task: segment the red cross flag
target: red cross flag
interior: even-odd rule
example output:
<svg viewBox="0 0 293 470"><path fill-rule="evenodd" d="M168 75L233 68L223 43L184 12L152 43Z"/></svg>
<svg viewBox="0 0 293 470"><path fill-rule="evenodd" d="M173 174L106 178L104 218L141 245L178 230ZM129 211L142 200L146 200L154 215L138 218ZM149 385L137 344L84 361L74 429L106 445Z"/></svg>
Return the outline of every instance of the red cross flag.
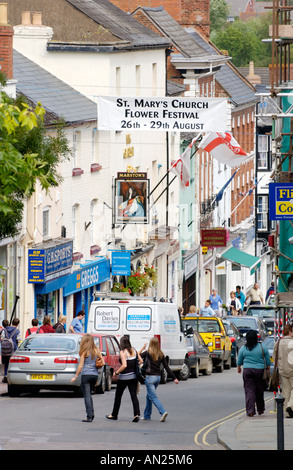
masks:
<svg viewBox="0 0 293 470"><path fill-rule="evenodd" d="M210 153L214 158L223 163L231 167L235 167L240 165L242 163L247 159L247 154L243 150L235 139L230 133L226 132L225 133L219 132L214 132L208 134L200 143L197 147Z"/></svg>
<svg viewBox="0 0 293 470"><path fill-rule="evenodd" d="M178 160L175 161L170 169L170 171L171 171L176 174L179 178L182 189L184 189L189 186L190 172L190 164L191 150L194 143L197 139L197 137L196 136L191 142L185 150Z"/></svg>

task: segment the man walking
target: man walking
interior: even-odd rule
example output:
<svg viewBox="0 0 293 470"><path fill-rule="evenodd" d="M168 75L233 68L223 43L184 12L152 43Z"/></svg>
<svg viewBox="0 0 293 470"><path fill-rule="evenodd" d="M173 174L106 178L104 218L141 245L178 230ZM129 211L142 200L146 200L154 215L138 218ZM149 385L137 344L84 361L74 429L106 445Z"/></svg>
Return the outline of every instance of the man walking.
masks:
<svg viewBox="0 0 293 470"><path fill-rule="evenodd" d="M257 284L256 282L252 288L251 288L246 297L245 302L245 304L250 297L250 305L259 305L264 304L262 291L260 290L258 282Z"/></svg>
<svg viewBox="0 0 293 470"><path fill-rule="evenodd" d="M285 399L284 406L289 418L293 418L293 329L291 325L284 325L283 336L275 345L273 355L274 361L276 357L277 347L278 349L278 367L281 378L282 384L282 392Z"/></svg>

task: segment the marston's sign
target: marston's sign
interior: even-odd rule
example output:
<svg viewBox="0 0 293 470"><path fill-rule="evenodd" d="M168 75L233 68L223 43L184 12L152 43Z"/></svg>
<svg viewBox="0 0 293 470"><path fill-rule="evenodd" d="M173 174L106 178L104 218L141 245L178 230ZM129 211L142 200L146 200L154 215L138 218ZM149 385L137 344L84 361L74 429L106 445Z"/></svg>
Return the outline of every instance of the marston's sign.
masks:
<svg viewBox="0 0 293 470"><path fill-rule="evenodd" d="M98 130L112 130L121 131L125 130L180 131L219 132L225 132L227 125L227 100L223 98L186 98L178 97L174 98L158 97L145 98L137 97L98 97Z"/></svg>
<svg viewBox="0 0 293 470"><path fill-rule="evenodd" d="M201 232L201 245L204 247L214 248L219 247L226 247L227 243L227 230L223 228L215 228L213 229L202 229Z"/></svg>

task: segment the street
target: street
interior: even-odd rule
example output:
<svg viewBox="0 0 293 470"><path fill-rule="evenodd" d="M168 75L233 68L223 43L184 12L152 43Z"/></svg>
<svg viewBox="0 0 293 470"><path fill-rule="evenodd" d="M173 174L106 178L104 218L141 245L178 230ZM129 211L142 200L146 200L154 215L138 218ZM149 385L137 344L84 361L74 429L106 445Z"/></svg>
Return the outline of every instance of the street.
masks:
<svg viewBox="0 0 293 470"><path fill-rule="evenodd" d="M197 379L191 378L185 382L181 381L177 386L172 381L158 387L158 394L169 413L166 423L160 423L158 411L154 408L151 422L132 423L132 407L128 391L124 393L118 421L107 421L104 416L112 411L115 391L115 386L103 395L94 395L95 418L92 423L81 423L85 416L85 411L83 398L74 398L70 392L41 391L38 396L24 395L18 398L11 398L4 394L0 396L1 422L5 424L5 430L0 430L0 450L66 450L70 449L81 450L178 450L225 450L217 442L217 421L228 419L231 414L243 412L245 408L242 378L233 367L221 373L214 373L210 376L201 376ZM145 403L145 387L142 386L139 395L142 417ZM214 422L209 431L207 426ZM201 436L201 430L206 431Z"/></svg>

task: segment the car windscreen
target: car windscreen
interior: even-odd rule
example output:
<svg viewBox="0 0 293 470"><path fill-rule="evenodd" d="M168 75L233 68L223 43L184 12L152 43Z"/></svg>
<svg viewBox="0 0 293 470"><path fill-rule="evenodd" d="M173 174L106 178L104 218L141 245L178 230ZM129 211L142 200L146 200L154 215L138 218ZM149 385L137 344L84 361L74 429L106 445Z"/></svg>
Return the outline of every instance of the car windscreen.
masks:
<svg viewBox="0 0 293 470"><path fill-rule="evenodd" d="M199 317L198 322L198 326L197 331L200 333L218 333L222 330L220 330L220 326L217 320L208 320L210 319L201 320Z"/></svg>
<svg viewBox="0 0 293 470"><path fill-rule="evenodd" d="M53 351L58 351L63 350L72 352L77 349L77 344L76 339L70 338L70 336L67 337L57 334L53 336L48 336L45 334L40 334L38 335L33 335L24 340L20 345L19 350L42 351L40 350Z"/></svg>
<svg viewBox="0 0 293 470"><path fill-rule="evenodd" d="M266 338L263 342L264 345L269 349L273 349L275 344L275 340L273 336Z"/></svg>
<svg viewBox="0 0 293 470"><path fill-rule="evenodd" d="M257 327L256 321L252 318L241 318L233 317L233 322L237 327L239 329L243 328L247 328L256 329Z"/></svg>
<svg viewBox="0 0 293 470"><path fill-rule="evenodd" d="M253 309L248 309L247 314L247 316L250 316L262 318L274 318L275 316L275 310L273 309L255 309L251 308Z"/></svg>

